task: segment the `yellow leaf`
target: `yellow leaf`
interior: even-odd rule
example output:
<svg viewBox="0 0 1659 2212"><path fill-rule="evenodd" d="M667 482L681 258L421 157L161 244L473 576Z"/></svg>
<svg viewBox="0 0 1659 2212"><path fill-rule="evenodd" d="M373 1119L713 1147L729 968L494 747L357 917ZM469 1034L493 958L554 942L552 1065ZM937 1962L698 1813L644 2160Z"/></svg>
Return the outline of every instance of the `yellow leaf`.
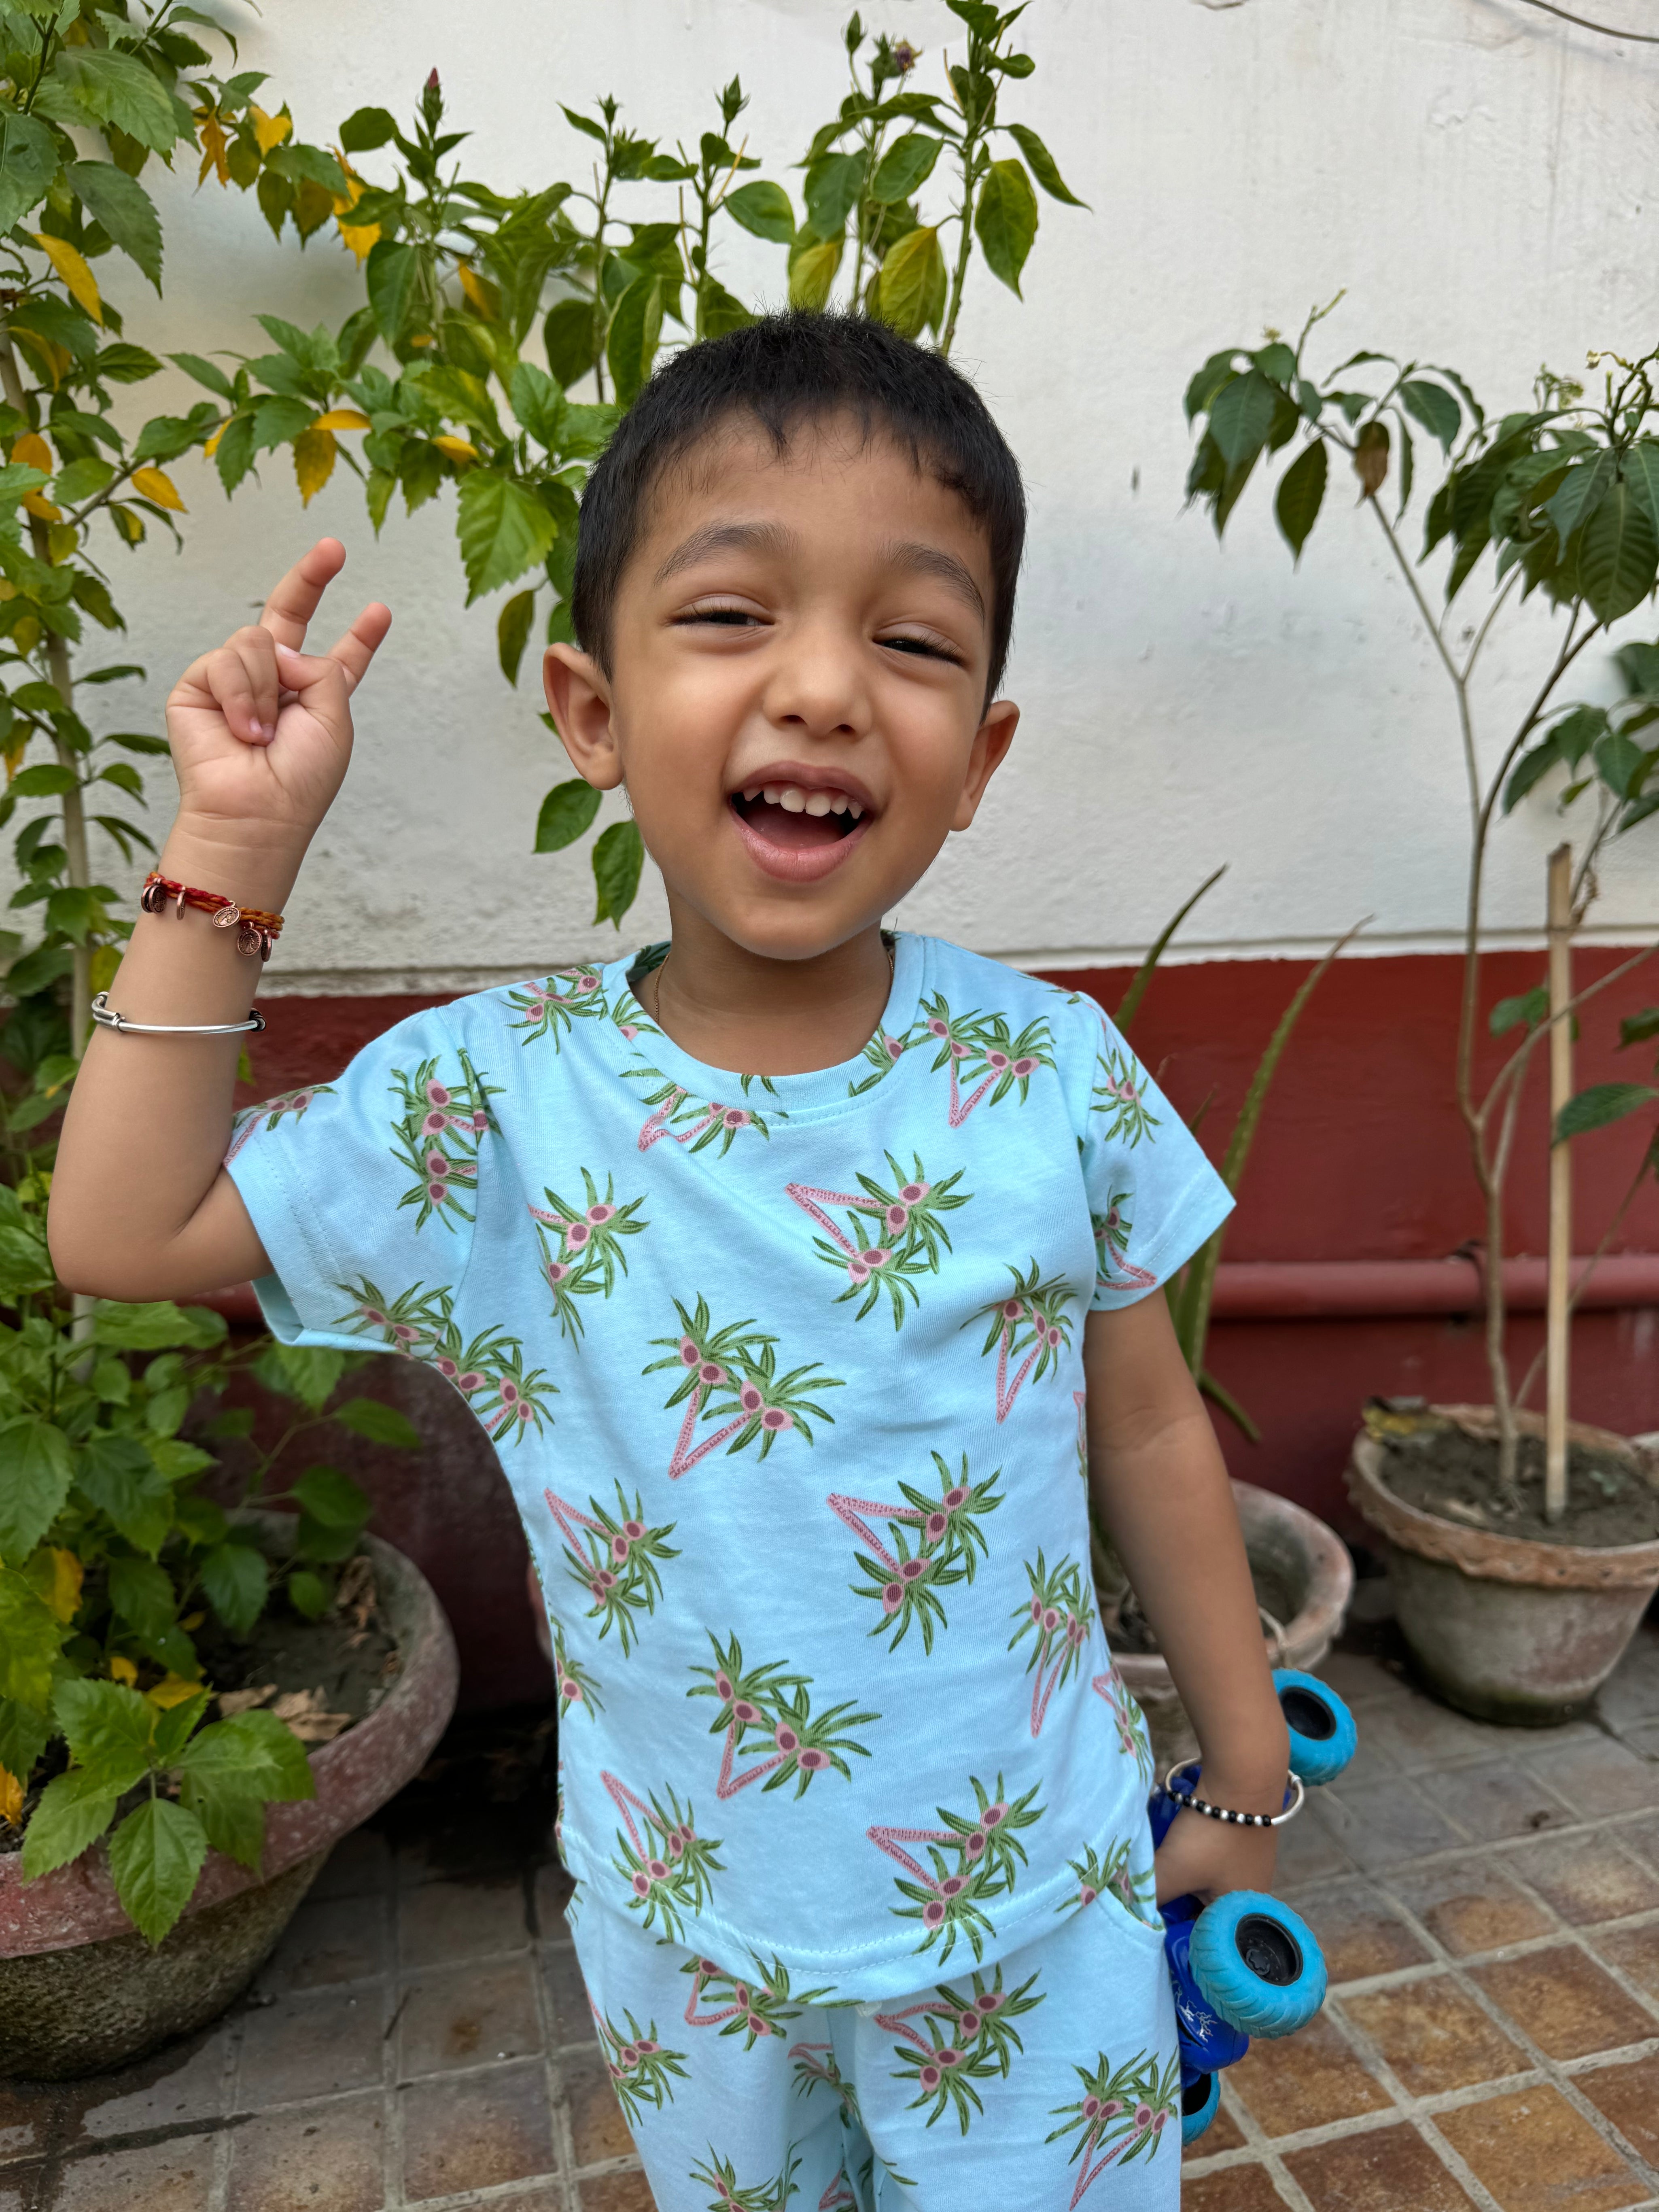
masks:
<svg viewBox="0 0 1659 2212"><path fill-rule="evenodd" d="M121 1655L113 1655L109 1661L109 1672L112 1679L131 1687L136 1683L137 1674L137 1667L131 1660Z"/></svg>
<svg viewBox="0 0 1659 2212"><path fill-rule="evenodd" d="M52 566L59 565L76 550L79 544L80 532L74 524L66 523L54 526L48 531L48 558Z"/></svg>
<svg viewBox="0 0 1659 2212"><path fill-rule="evenodd" d="M55 471L56 465L50 447L43 437L34 432L27 432L14 440L10 457L12 461L36 468L49 475Z"/></svg>
<svg viewBox="0 0 1659 2212"><path fill-rule="evenodd" d="M257 142L262 156L268 155L288 137L292 129L292 118L286 110L275 116L269 115L256 104L250 101L248 112L253 120Z"/></svg>
<svg viewBox="0 0 1659 2212"><path fill-rule="evenodd" d="M94 994L111 988L120 966L122 955L119 948L111 944L94 947L90 960L90 987Z"/></svg>
<svg viewBox="0 0 1659 2212"><path fill-rule="evenodd" d="M21 1827L24 1794L21 1782L3 1767L0 1767L0 1820L15 1827Z"/></svg>
<svg viewBox="0 0 1659 2212"><path fill-rule="evenodd" d="M164 507L180 512L187 511L185 504L169 477L161 470L153 466L146 466L135 471L131 480L133 489L141 495Z"/></svg>
<svg viewBox="0 0 1659 2212"><path fill-rule="evenodd" d="M332 150L349 181L347 192L334 196L333 204L341 240L361 264L381 235L379 224L352 224L344 220L363 194L364 185L342 150L337 147Z"/></svg>
<svg viewBox="0 0 1659 2212"><path fill-rule="evenodd" d="M485 320L495 320L496 305L491 290L470 266L462 264L458 267L457 273L462 290L477 313Z"/></svg>
<svg viewBox="0 0 1659 2212"><path fill-rule="evenodd" d="M99 325L103 323L102 302L90 267L79 252L64 240L45 233L33 234L75 301Z"/></svg>
<svg viewBox="0 0 1659 2212"><path fill-rule="evenodd" d="M185 1680L170 1672L145 1693L146 1700L161 1710L167 1710L182 1703L197 1693L200 1684Z"/></svg>
<svg viewBox="0 0 1659 2212"><path fill-rule="evenodd" d="M25 495L22 503L27 512L37 518L50 522L61 521L61 510L37 492L30 492Z"/></svg>
<svg viewBox="0 0 1659 2212"><path fill-rule="evenodd" d="M337 455L337 444L331 429L315 422L295 439L294 446L295 476L304 504L308 505L310 499L325 484L333 471Z"/></svg>
<svg viewBox="0 0 1659 2212"><path fill-rule="evenodd" d="M42 635L41 626L37 618L32 616L25 616L14 625L10 633L11 639L21 651L27 653L33 650Z"/></svg>
<svg viewBox="0 0 1659 2212"><path fill-rule="evenodd" d="M73 365L73 357L66 349L21 325L14 325L10 333L15 343L39 362L48 380L55 391L60 385L64 375Z"/></svg>
<svg viewBox="0 0 1659 2212"><path fill-rule="evenodd" d="M0 579L0 603L3 603L16 596L16 586L8 579Z"/></svg>
<svg viewBox="0 0 1659 2212"><path fill-rule="evenodd" d="M215 453L226 430L228 427L228 417L227 422L220 425L207 441L203 449L204 457L211 459Z"/></svg>
<svg viewBox="0 0 1659 2212"><path fill-rule="evenodd" d="M194 111L195 118L200 127L200 142L204 149L198 176L198 185L204 181L210 171L216 172L222 186L228 186L229 177L227 155L228 137L216 109L210 105Z"/></svg>
<svg viewBox="0 0 1659 2212"><path fill-rule="evenodd" d="M187 1633L191 1633L201 1626L205 1617L204 1613L199 1609L180 1619L179 1626Z"/></svg>
<svg viewBox="0 0 1659 2212"><path fill-rule="evenodd" d="M66 1549L52 1547L51 1553L53 1568L53 1585L46 1596L46 1602L56 1618L62 1623L70 1621L78 1607L84 1571L81 1560Z"/></svg>
<svg viewBox="0 0 1659 2212"><path fill-rule="evenodd" d="M314 429L337 430L346 429L368 429L371 428L369 419L358 410L346 408L331 409L319 416L311 427Z"/></svg>
<svg viewBox="0 0 1659 2212"><path fill-rule="evenodd" d="M434 438L432 443L449 458L462 465L477 461L479 458L477 449L465 440L452 434L445 434Z"/></svg>
<svg viewBox="0 0 1659 2212"><path fill-rule="evenodd" d="M363 261L381 236L380 225L354 225L340 222L337 227L342 241L360 262Z"/></svg>

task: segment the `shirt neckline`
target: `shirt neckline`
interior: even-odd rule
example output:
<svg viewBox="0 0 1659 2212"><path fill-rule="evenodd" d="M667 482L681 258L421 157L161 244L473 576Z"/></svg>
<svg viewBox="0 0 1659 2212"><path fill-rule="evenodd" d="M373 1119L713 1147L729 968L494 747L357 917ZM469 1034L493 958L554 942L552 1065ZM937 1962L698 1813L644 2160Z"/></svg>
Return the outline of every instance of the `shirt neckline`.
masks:
<svg viewBox="0 0 1659 2212"><path fill-rule="evenodd" d="M630 1074L654 1074L693 1097L758 1114L793 1118L813 1109L846 1105L855 1091L874 1089L896 1064L916 1021L927 974L928 940L910 933L896 933L894 969L890 991L878 1028L858 1055L829 1066L769 1078L716 1067L696 1060L647 1018L626 980L640 957L635 952L605 964L601 973L611 1031L622 1045Z"/></svg>

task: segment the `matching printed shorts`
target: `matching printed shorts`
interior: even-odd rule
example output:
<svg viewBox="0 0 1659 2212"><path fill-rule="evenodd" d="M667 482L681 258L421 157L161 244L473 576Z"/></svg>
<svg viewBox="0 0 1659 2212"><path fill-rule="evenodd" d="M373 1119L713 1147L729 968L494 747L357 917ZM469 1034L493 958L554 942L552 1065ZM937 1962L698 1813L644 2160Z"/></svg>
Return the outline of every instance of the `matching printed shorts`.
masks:
<svg viewBox="0 0 1659 2212"><path fill-rule="evenodd" d="M579 1889L569 1911L575 1948L617 2093L661 2212L963 2212L975 2204L1020 2212L1177 2212L1182 2157L1176 2019L1161 1936L1107 1896L1075 1912L1050 1934L978 1971L959 1944L951 1973L911 1996L867 2005L823 2005L779 1966L736 1972L653 1937Z"/></svg>

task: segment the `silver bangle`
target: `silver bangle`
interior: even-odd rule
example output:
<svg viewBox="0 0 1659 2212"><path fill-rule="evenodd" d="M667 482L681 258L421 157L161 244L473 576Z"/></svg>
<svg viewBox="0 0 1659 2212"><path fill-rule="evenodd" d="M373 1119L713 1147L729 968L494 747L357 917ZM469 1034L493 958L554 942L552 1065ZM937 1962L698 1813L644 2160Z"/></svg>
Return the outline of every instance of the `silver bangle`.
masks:
<svg viewBox="0 0 1659 2212"><path fill-rule="evenodd" d="M1286 1778L1294 1792L1291 1804L1275 1815L1247 1812L1216 1806L1188 1790L1176 1790L1176 1778L1201 1764L1195 1759L1171 1765L1164 1780L1163 1790L1177 1806L1228 1824L1259 1828L1284 1826L1299 1812L1305 1800L1305 1789L1300 1777L1291 1772Z"/></svg>
<svg viewBox="0 0 1659 2212"><path fill-rule="evenodd" d="M179 1025L136 1024L108 1006L106 992L98 994L91 1002L90 1012L93 1021L99 1025L122 1033L173 1036L224 1036L249 1032L263 1032L266 1026L264 1018L256 1011L251 1011L247 1018L240 1022L216 1024Z"/></svg>

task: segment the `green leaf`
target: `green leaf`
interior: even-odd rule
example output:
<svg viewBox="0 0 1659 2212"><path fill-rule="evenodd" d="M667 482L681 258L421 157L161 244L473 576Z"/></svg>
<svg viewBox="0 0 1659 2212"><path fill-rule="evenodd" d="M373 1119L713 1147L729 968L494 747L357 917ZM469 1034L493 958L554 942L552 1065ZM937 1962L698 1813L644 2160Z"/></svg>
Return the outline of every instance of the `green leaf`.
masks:
<svg viewBox="0 0 1659 2212"><path fill-rule="evenodd" d="M134 1689L111 1680L70 1677L58 1684L52 1710L76 1765L97 1776L113 1796L131 1787L148 1769L155 1711Z"/></svg>
<svg viewBox="0 0 1659 2212"><path fill-rule="evenodd" d="M913 131L896 139L887 149L878 166L869 188L869 198L881 206L908 200L931 174L942 149L942 142L937 137Z"/></svg>
<svg viewBox="0 0 1659 2212"><path fill-rule="evenodd" d="M36 1710L46 1708L52 1692L52 1668L70 1630L59 1621L23 1575L9 1567L0 1566L0 1695Z"/></svg>
<svg viewBox="0 0 1659 2212"><path fill-rule="evenodd" d="M9 105L0 105L0 235L9 232L43 197L60 163L57 143L50 129L35 116L23 114Z"/></svg>
<svg viewBox="0 0 1659 2212"><path fill-rule="evenodd" d="M94 1431L82 1449L76 1479L81 1492L111 1521L122 1536L137 1549L153 1559L157 1555L173 1522L173 1492L147 1450L136 1437L118 1432Z"/></svg>
<svg viewBox="0 0 1659 2212"><path fill-rule="evenodd" d="M357 1397L332 1410L331 1418L353 1432L380 1444L400 1449L418 1449L420 1434L412 1423L394 1407L368 1397Z"/></svg>
<svg viewBox="0 0 1659 2212"><path fill-rule="evenodd" d="M374 106L365 106L356 110L341 125L339 141L342 149L348 153L373 150L387 143L395 137L397 130L395 119L386 109Z"/></svg>
<svg viewBox="0 0 1659 2212"><path fill-rule="evenodd" d="M781 185L766 180L754 180L729 193L721 205L744 229L762 239L788 245L793 243L796 234L793 211L788 196Z"/></svg>
<svg viewBox="0 0 1659 2212"><path fill-rule="evenodd" d="M180 1346L204 1349L222 1344L228 1330L223 1317L209 1308L182 1309L168 1300L135 1304L100 1300L94 1310L96 1341L114 1350L157 1351Z"/></svg>
<svg viewBox="0 0 1659 2212"><path fill-rule="evenodd" d="M549 369L562 386L568 386L592 370L598 352L596 311L592 300L584 296L559 300L550 307L544 323L544 338Z"/></svg>
<svg viewBox="0 0 1659 2212"><path fill-rule="evenodd" d="M291 1486L290 1493L307 1515L326 1528L359 1531L367 1521L372 1510L369 1499L354 1481L337 1469L321 1464L307 1468ZM374 1402L359 1400L352 1402L360 1406Z"/></svg>
<svg viewBox="0 0 1659 2212"><path fill-rule="evenodd" d="M483 593L512 580L545 558L556 533L555 520L536 493L516 479L486 468L471 470L459 484L458 531L468 584L468 605Z"/></svg>
<svg viewBox="0 0 1659 2212"><path fill-rule="evenodd" d="M117 1896L131 1919L153 1946L159 1945L182 1914L194 1890L210 1845L203 1825L193 1813L164 1797L149 1798L125 1818L111 1838L108 1855Z"/></svg>
<svg viewBox="0 0 1659 2212"><path fill-rule="evenodd" d="M1575 768L1584 755L1610 728L1607 710L1598 706L1584 705L1575 708L1553 726L1549 738L1560 759Z"/></svg>
<svg viewBox="0 0 1659 2212"><path fill-rule="evenodd" d="M1627 690L1636 696L1659 697L1659 645L1632 641L1620 647L1615 657L1625 676Z"/></svg>
<svg viewBox="0 0 1659 2212"><path fill-rule="evenodd" d="M235 404L235 393L230 380L216 365L202 356L188 353L174 353L167 357L192 378L232 404Z"/></svg>
<svg viewBox="0 0 1659 2212"><path fill-rule="evenodd" d="M1435 437L1449 453L1462 426L1462 410L1456 398L1443 386L1423 380L1408 380L1401 385L1399 396L1407 411Z"/></svg>
<svg viewBox="0 0 1659 2212"><path fill-rule="evenodd" d="M824 242L799 248L790 257L788 299L792 307L820 312L827 303L840 265L843 247L843 239L838 235Z"/></svg>
<svg viewBox="0 0 1659 2212"><path fill-rule="evenodd" d="M1230 471L1248 465L1255 459L1272 428L1279 396L1273 383L1255 367L1223 387L1209 409L1209 433Z"/></svg>
<svg viewBox="0 0 1659 2212"><path fill-rule="evenodd" d="M510 398L514 413L520 425L539 444L550 453L560 451L560 438L568 411L563 392L551 377L531 362L520 362L513 371L510 386Z"/></svg>
<svg viewBox="0 0 1659 2212"><path fill-rule="evenodd" d="M382 236L371 249L364 265L364 278L368 301L381 335L388 344L395 346L402 336L418 271L419 254L415 246Z"/></svg>
<svg viewBox="0 0 1659 2212"><path fill-rule="evenodd" d="M988 267L1019 297L1019 275L1036 236L1039 217L1035 192L1022 162L1010 159L994 162L985 174L975 211L975 228Z"/></svg>
<svg viewBox="0 0 1659 2212"><path fill-rule="evenodd" d="M534 616L535 591L528 590L518 593L503 604L497 622L498 659L502 672L510 684L517 685L520 668Z"/></svg>
<svg viewBox="0 0 1659 2212"><path fill-rule="evenodd" d="M30 1817L24 1838L21 1863L24 1881L31 1881L72 1861L101 1837L109 1826L118 1795L85 1773L70 1770L48 1783Z"/></svg>
<svg viewBox="0 0 1659 2212"><path fill-rule="evenodd" d="M1558 542L1564 549L1588 510L1611 480L1613 465L1611 455L1602 451L1592 460L1571 467L1554 494L1545 502L1542 512L1556 532Z"/></svg>
<svg viewBox="0 0 1659 2212"><path fill-rule="evenodd" d="M1085 208L1089 204L1077 198L1064 183L1051 154L1036 133L1024 125L1016 124L1006 126L1020 149L1033 177L1045 192L1066 204Z"/></svg>
<svg viewBox="0 0 1659 2212"><path fill-rule="evenodd" d="M139 61L127 53L84 46L62 47L57 62L61 78L81 115L96 123L111 124L157 153L168 154L181 131L167 88Z"/></svg>
<svg viewBox="0 0 1659 2212"><path fill-rule="evenodd" d="M578 777L559 784L546 794L539 812L533 850L538 853L554 852L574 842L588 830L600 808L602 793Z"/></svg>
<svg viewBox="0 0 1659 2212"><path fill-rule="evenodd" d="M632 820L611 824L595 842L592 855L592 868L597 890L596 924L609 917L619 931L621 920L635 900L641 874L644 849L637 826Z"/></svg>
<svg viewBox="0 0 1659 2212"><path fill-rule="evenodd" d="M862 188L865 161L862 154L830 154L811 163L806 173L804 194L809 226L817 239L826 241L840 240L844 234L848 217Z"/></svg>
<svg viewBox="0 0 1659 2212"><path fill-rule="evenodd" d="M718 337L749 325L755 319L749 310L713 277L705 277L697 289L702 314L703 335L708 337Z"/></svg>
<svg viewBox="0 0 1659 2212"><path fill-rule="evenodd" d="M1647 754L1625 732L1610 729L1596 740L1591 751L1597 773L1604 785L1617 799L1628 799L1637 796L1640 783L1644 780L1647 766Z"/></svg>
<svg viewBox="0 0 1659 2212"><path fill-rule="evenodd" d="M877 307L882 319L906 337L915 338L924 326L940 298L946 273L936 228L921 227L902 236L888 251L882 264L877 287Z"/></svg>
<svg viewBox="0 0 1659 2212"><path fill-rule="evenodd" d="M193 1739L180 1759L180 1802L199 1819L212 1845L253 1871L258 1870L264 1842L265 1802L309 1798L314 1795L314 1779L302 1746L282 1722L268 1712L255 1711L208 1726Z"/></svg>
<svg viewBox="0 0 1659 2212"><path fill-rule="evenodd" d="M108 161L79 161L67 166L65 179L113 243L134 262L159 294L161 289L162 234L155 208L148 192L134 177Z"/></svg>
<svg viewBox="0 0 1659 2212"><path fill-rule="evenodd" d="M56 1278L44 1240L28 1228L0 1224L0 1293L12 1296L40 1292L51 1288ZM3 1516L3 1504L0 1502L0 1516Z"/></svg>
<svg viewBox="0 0 1659 2212"><path fill-rule="evenodd" d="M269 1569L263 1553L251 1544L232 1540L221 1542L207 1553L200 1564L199 1575L203 1592L223 1626L235 1636L246 1635L264 1610L269 1591Z"/></svg>
<svg viewBox="0 0 1659 2212"><path fill-rule="evenodd" d="M55 796L78 788L79 778L72 769L52 763L40 763L21 770L12 780L11 789L19 797Z"/></svg>
<svg viewBox="0 0 1659 2212"><path fill-rule="evenodd" d="M1507 815L1561 758L1553 735L1522 757L1512 772L1505 787L1503 801L1503 811Z"/></svg>
<svg viewBox="0 0 1659 2212"><path fill-rule="evenodd" d="M0 1558L19 1565L41 1540L67 1499L73 1472L73 1455L68 1438L59 1427L32 1414L16 1417L0 1426L0 1466L4 1471L0 1485Z"/></svg>
<svg viewBox="0 0 1659 2212"><path fill-rule="evenodd" d="M1620 1026L1620 1043L1621 1048L1659 1036L1659 1007L1650 1007L1635 1015L1623 1018ZM9 1764L1 1753L0 1764Z"/></svg>
<svg viewBox="0 0 1659 2212"><path fill-rule="evenodd" d="M330 1595L327 1585L314 1573L307 1570L300 1570L290 1575L287 1585L288 1595L295 1611L307 1620L313 1620L321 1618L328 1608Z"/></svg>
<svg viewBox="0 0 1659 2212"><path fill-rule="evenodd" d="M344 1369L344 1353L331 1347L270 1345L257 1364L256 1372L262 1385L281 1395L294 1397L317 1413L337 1385Z"/></svg>
<svg viewBox="0 0 1659 2212"><path fill-rule="evenodd" d="M150 1748L150 1763L155 1771L164 1774L175 1768L191 1735L212 1701L213 1692L204 1687L180 1702L156 1712Z"/></svg>
<svg viewBox="0 0 1659 2212"><path fill-rule="evenodd" d="M1578 556L1579 581L1594 614L1603 623L1612 623L1630 611L1653 591L1659 559L1659 534L1644 501L1622 479L1611 485L1585 524Z"/></svg>
<svg viewBox="0 0 1659 2212"><path fill-rule="evenodd" d="M1559 1143L1610 1124L1659 1100L1659 1089L1639 1083L1607 1083L1589 1087L1567 1103L1556 1117L1553 1141Z"/></svg>
<svg viewBox="0 0 1659 2212"><path fill-rule="evenodd" d="M650 374L659 340L665 303L663 280L649 271L629 284L613 309L606 341L606 358L613 377L617 401L624 407L630 404Z"/></svg>
<svg viewBox="0 0 1659 2212"><path fill-rule="evenodd" d="M1654 525L1659 531L1659 443L1644 439L1629 447L1624 457L1624 475Z"/></svg>
<svg viewBox="0 0 1659 2212"><path fill-rule="evenodd" d="M1316 438L1288 468L1279 485L1275 501L1275 514L1280 529L1297 560L1319 513L1326 489L1328 458L1324 440Z"/></svg>
<svg viewBox="0 0 1659 2212"><path fill-rule="evenodd" d="M26 1786L33 1769L54 1733L51 1719L44 1713L9 1698L0 1698L0 1765Z"/></svg>
<svg viewBox="0 0 1659 2212"><path fill-rule="evenodd" d="M160 372L162 362L144 349L133 344L122 343L103 348L95 357L94 367L98 378L124 384L142 381Z"/></svg>
<svg viewBox="0 0 1659 2212"><path fill-rule="evenodd" d="M152 1639L163 1636L173 1624L175 1611L174 1594L171 1577L163 1567L149 1559L122 1557L110 1561L108 1574L109 1597L115 1613L135 1630L141 1638Z"/></svg>
<svg viewBox="0 0 1659 2212"><path fill-rule="evenodd" d="M250 471L255 458L253 414L242 412L232 419L222 434L214 456L214 462L228 497Z"/></svg>

